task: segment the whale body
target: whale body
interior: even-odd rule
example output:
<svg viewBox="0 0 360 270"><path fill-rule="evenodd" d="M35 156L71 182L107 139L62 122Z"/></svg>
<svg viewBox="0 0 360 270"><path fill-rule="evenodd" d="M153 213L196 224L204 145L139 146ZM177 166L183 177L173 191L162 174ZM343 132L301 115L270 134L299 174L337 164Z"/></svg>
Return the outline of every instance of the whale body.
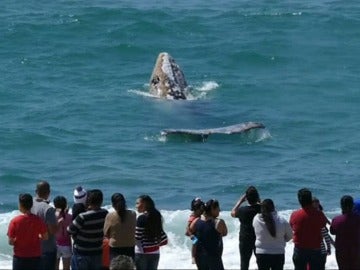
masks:
<svg viewBox="0 0 360 270"><path fill-rule="evenodd" d="M163 52L158 55L150 80L150 93L160 98L169 99L180 99L184 100L187 99L188 87L184 74L179 66L171 56L171 55L166 52Z"/></svg>

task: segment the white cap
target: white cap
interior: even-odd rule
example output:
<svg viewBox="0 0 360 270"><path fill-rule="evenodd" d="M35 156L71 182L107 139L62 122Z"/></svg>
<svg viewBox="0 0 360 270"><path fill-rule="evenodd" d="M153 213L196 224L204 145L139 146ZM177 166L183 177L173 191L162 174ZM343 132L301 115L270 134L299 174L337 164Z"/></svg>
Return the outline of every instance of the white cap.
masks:
<svg viewBox="0 0 360 270"><path fill-rule="evenodd" d="M74 202L77 203L81 203L85 204L86 202L87 197L87 193L85 189L81 186L77 186L74 191Z"/></svg>

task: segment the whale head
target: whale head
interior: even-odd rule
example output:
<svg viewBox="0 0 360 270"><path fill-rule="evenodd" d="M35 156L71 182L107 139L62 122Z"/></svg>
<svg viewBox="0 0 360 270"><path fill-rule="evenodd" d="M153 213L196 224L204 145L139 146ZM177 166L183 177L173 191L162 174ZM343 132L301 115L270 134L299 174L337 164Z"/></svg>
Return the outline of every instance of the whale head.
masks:
<svg viewBox="0 0 360 270"><path fill-rule="evenodd" d="M187 99L186 96L188 90L188 86L183 73L180 67L176 64L175 60L171 56L171 55L165 52L163 52L158 55L150 80L150 93L158 97L166 99Z"/></svg>

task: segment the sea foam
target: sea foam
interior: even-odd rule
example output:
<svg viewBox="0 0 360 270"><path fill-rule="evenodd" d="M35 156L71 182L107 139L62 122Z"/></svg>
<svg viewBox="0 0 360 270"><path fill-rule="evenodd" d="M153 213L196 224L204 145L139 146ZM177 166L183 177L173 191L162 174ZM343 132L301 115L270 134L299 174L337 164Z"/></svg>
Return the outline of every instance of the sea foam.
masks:
<svg viewBox="0 0 360 270"><path fill-rule="evenodd" d="M191 263L191 242L189 238L184 235L187 222L190 212L189 210L177 210L173 211L165 210L161 211L164 221L164 229L168 236L169 244L161 248L161 252L159 265L159 269L196 269L196 266ZM240 265L240 259L238 245L239 221L231 217L229 211L224 211L220 213L220 218L224 219L228 228L228 235L223 238L224 245L223 258L224 265L226 269L239 269ZM13 211L8 213L0 214L0 229L3 236L0 240L0 269L11 269L12 252L11 248L7 243L7 239L6 235L8 225L11 219L18 214L18 211ZM285 250L285 269L293 269L292 257L293 251L293 243L291 241L287 243ZM335 252L332 248L332 254L327 258L326 269L336 269L337 265L335 257ZM286 211L280 211L279 214L288 220L292 211L291 209ZM253 255L250 262L250 269L257 269L256 261ZM104 207L110 211L114 210L109 206Z"/></svg>

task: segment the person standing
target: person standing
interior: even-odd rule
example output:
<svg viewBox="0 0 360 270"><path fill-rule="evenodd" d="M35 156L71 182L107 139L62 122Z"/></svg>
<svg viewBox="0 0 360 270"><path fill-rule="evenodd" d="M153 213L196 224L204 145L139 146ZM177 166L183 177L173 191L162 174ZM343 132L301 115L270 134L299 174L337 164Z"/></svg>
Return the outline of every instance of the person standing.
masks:
<svg viewBox="0 0 360 270"><path fill-rule="evenodd" d="M135 264L137 270L153 270L157 269L160 257L160 247L167 244L167 235L163 230L161 213L155 208L155 203L149 195L140 195L136 201L136 209L140 214L137 218L135 237L136 241L135 250Z"/></svg>
<svg viewBox="0 0 360 270"><path fill-rule="evenodd" d="M55 212L55 208L50 205L48 200L50 195L50 184L46 181L41 181L37 182L36 191L36 196L33 201L33 206L31 210L32 213L38 216L46 223L48 232L48 239L42 241L42 248L41 265L40 270L55 270L56 266L57 252L57 248L55 236L58 228L58 224Z"/></svg>
<svg viewBox="0 0 360 270"><path fill-rule="evenodd" d="M322 228L321 233L322 233L321 250L322 257L321 259L323 267L325 268L327 257L327 256L331 255L331 244L335 245L334 244L334 241L329 234L329 232L326 226ZM312 203L313 207L319 211L322 211L323 213L323 208L318 198L314 197L312 198L313 202ZM331 225L330 224L330 223L327 219L327 224Z"/></svg>
<svg viewBox="0 0 360 270"><path fill-rule="evenodd" d="M56 214L59 228L56 234L57 253L56 270L60 269L59 268L60 259L62 259L63 266L63 270L70 270L70 264L72 255L71 238L67 231L67 227L71 224L72 220L72 216L68 213L68 209L67 202L66 198L62 196L56 196L53 201L54 205L56 209Z"/></svg>
<svg viewBox="0 0 360 270"><path fill-rule="evenodd" d="M123 195L119 193L114 193L111 198L113 209L114 207L115 211L108 214L105 219L104 228L104 236L109 238L110 254L110 261L119 255L125 255L131 257L133 260L135 256L134 250L135 242L136 213L132 210L128 210L126 205L126 201Z"/></svg>
<svg viewBox="0 0 360 270"><path fill-rule="evenodd" d="M98 189L95 189L88 192L88 206L87 211L79 214L69 226L67 230L72 236L74 241L73 248L73 255L71 263L72 268L79 270L102 270L102 258L103 230L105 218L109 211L101 208L103 200L103 195L102 191Z"/></svg>
<svg viewBox="0 0 360 270"><path fill-rule="evenodd" d="M227 227L223 219L218 218L220 211L219 201L211 199L207 202L204 207L204 212L203 216L196 218L191 224L189 229L191 233L195 234L198 240L195 245L196 249L195 256L195 261L197 266L199 270L223 270L224 268L222 260L223 244L222 237L227 235Z"/></svg>
<svg viewBox="0 0 360 270"><path fill-rule="evenodd" d="M340 202L342 211L342 215L337 216L332 220L330 228L330 233L336 236L335 240L336 258L338 264L339 270L345 270L360 269L360 216L353 212L354 202L351 196L346 195L342 197Z"/></svg>
<svg viewBox="0 0 360 270"><path fill-rule="evenodd" d="M239 243L240 257L240 268L243 270L249 270L249 265L250 259L255 249L255 241L256 239L254 229L252 223L254 218L256 214L260 213L260 199L259 194L257 190L254 186L249 186L244 195L242 195L231 211L231 216L239 219L240 223ZM242 206L247 200L248 205Z"/></svg>
<svg viewBox="0 0 360 270"><path fill-rule="evenodd" d="M201 217L202 213L203 215L204 207L204 203L201 199L197 197L198 198L193 199L191 203L191 208L190 208L192 212L191 213L188 220L185 233L186 236L189 236L193 243L192 246L191 250L192 264L194 264L196 263L195 259L196 251L196 244L197 240L195 236L191 233L190 228L191 223L197 218Z"/></svg>
<svg viewBox="0 0 360 270"><path fill-rule="evenodd" d="M301 206L301 209L294 211L290 217L290 225L293 230L293 240L294 244L293 261L296 270L306 270L308 264L311 269L321 270L325 268L322 262L321 248L322 234L322 228L326 226L327 219L323 212L319 211L312 206L312 192L306 188L298 190L298 200Z"/></svg>
<svg viewBox="0 0 360 270"><path fill-rule="evenodd" d="M285 262L285 250L286 242L292 239L293 234L290 226L288 222L277 214L273 201L270 199L265 199L261 204L261 213L256 215L253 221L253 225L256 237L255 245L256 249L255 253L259 270L282 270Z"/></svg>
<svg viewBox="0 0 360 270"><path fill-rule="evenodd" d="M81 186L77 186L74 190L73 196L74 202L73 206L72 207L72 218L73 220L81 213L85 212L87 208L86 206L87 202L87 191Z"/></svg>
<svg viewBox="0 0 360 270"><path fill-rule="evenodd" d="M48 238L47 227L43 220L30 212L33 205L33 199L31 195L26 193L26 194L19 194L19 209L21 214L12 219L9 224L8 231L8 240L10 245L14 246L13 264L12 269L15 270L39 270L41 259L41 240L45 240Z"/></svg>

